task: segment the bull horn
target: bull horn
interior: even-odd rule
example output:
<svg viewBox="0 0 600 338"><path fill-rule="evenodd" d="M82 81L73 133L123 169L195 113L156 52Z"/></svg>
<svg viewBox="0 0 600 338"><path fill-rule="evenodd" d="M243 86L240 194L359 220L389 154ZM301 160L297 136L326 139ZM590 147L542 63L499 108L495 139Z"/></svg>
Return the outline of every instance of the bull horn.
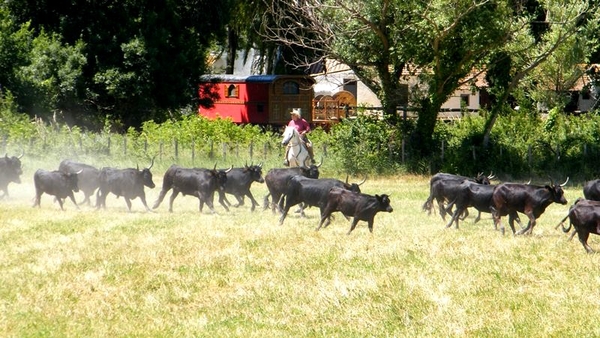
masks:
<svg viewBox="0 0 600 338"><path fill-rule="evenodd" d="M562 184L559 185L562 187L564 187L567 183L569 181L569 177L567 177L566 181Z"/></svg>
<svg viewBox="0 0 600 338"><path fill-rule="evenodd" d="M317 165L315 166L318 168L322 165L323 161L323 157L321 157L321 162Z"/></svg>
<svg viewBox="0 0 600 338"><path fill-rule="evenodd" d="M263 163L262 162L256 166L260 167L258 168L262 168Z"/></svg>
<svg viewBox="0 0 600 338"><path fill-rule="evenodd" d="M348 180L349 176L348 173L345 181L346 184L348 184Z"/></svg>
<svg viewBox="0 0 600 338"><path fill-rule="evenodd" d="M214 171L216 171L217 164L215 163L213 170Z"/></svg>
<svg viewBox="0 0 600 338"><path fill-rule="evenodd" d="M365 175L364 179L359 183L356 184L359 186L366 182L367 176Z"/></svg>
<svg viewBox="0 0 600 338"><path fill-rule="evenodd" d="M153 167L155 158L157 156L155 156L151 159L151 163L150 165L147 169L149 170Z"/></svg>
<svg viewBox="0 0 600 338"><path fill-rule="evenodd" d="M477 177L479 177L483 175L483 172L479 172L477 175Z"/></svg>
<svg viewBox="0 0 600 338"><path fill-rule="evenodd" d="M21 159L24 155L24 151L25 150L21 149L22 150L21 154L16 158Z"/></svg>
<svg viewBox="0 0 600 338"><path fill-rule="evenodd" d="M492 173L494 172L490 172L490 175L488 177L489 180L496 178L496 176Z"/></svg>
<svg viewBox="0 0 600 338"><path fill-rule="evenodd" d="M8 158L7 153L5 153L5 158Z"/></svg>
<svg viewBox="0 0 600 338"><path fill-rule="evenodd" d="M74 173L75 174L79 175L80 174L83 172L83 169L80 169L80 170Z"/></svg>
<svg viewBox="0 0 600 338"><path fill-rule="evenodd" d="M228 173L233 169L233 165L230 165L232 166L228 169L223 172Z"/></svg>

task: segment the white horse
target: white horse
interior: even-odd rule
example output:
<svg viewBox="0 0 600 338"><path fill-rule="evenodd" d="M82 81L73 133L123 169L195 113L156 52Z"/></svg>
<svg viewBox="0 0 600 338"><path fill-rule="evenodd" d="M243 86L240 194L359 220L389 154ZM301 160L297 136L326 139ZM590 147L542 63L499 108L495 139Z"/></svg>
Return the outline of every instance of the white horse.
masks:
<svg viewBox="0 0 600 338"><path fill-rule="evenodd" d="M288 147L287 158L290 167L297 167L302 166L307 167L311 165L311 161L307 147L298 131L292 126L287 126L283 134L283 138L281 144Z"/></svg>

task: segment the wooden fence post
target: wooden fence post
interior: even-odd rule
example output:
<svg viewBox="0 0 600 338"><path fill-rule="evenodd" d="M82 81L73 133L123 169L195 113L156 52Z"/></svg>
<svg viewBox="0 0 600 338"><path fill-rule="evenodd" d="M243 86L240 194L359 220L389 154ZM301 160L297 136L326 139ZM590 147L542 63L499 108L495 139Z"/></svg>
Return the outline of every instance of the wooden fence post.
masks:
<svg viewBox="0 0 600 338"><path fill-rule="evenodd" d="M112 138L108 137L107 147L106 154L109 155L110 155L111 147L111 139Z"/></svg>
<svg viewBox="0 0 600 338"><path fill-rule="evenodd" d="M175 137L174 142L175 158L177 162L179 157L178 150L178 141Z"/></svg>
<svg viewBox="0 0 600 338"><path fill-rule="evenodd" d="M226 159L227 145L226 141L225 143L222 143L222 155L224 162Z"/></svg>
<svg viewBox="0 0 600 338"><path fill-rule="evenodd" d="M159 159L162 160L163 154L163 145L164 147L163 141L160 141L159 146Z"/></svg>
<svg viewBox="0 0 600 338"><path fill-rule="evenodd" d="M445 140L442 140L441 147L441 159L442 163L444 161L445 153Z"/></svg>
<svg viewBox="0 0 600 338"><path fill-rule="evenodd" d="M252 163L253 157L253 141L251 141L249 147L249 156Z"/></svg>
<svg viewBox="0 0 600 338"><path fill-rule="evenodd" d="M123 155L127 156L127 137L124 136L123 139Z"/></svg>
<svg viewBox="0 0 600 338"><path fill-rule="evenodd" d="M191 150L192 164L196 163L195 162L195 139L192 138L191 143Z"/></svg>
<svg viewBox="0 0 600 338"><path fill-rule="evenodd" d="M268 144L269 143L265 142L263 148L264 159L266 159L268 154Z"/></svg>
<svg viewBox="0 0 600 338"><path fill-rule="evenodd" d="M405 161L405 140L406 139L402 138L402 143L401 145L402 149L401 160L404 165Z"/></svg>
<svg viewBox="0 0 600 338"><path fill-rule="evenodd" d="M209 154L209 158L212 159L213 159L214 155L214 143L212 139L210 142Z"/></svg>
<svg viewBox="0 0 600 338"><path fill-rule="evenodd" d="M530 144L528 147L528 162L530 168L532 165L532 148Z"/></svg>

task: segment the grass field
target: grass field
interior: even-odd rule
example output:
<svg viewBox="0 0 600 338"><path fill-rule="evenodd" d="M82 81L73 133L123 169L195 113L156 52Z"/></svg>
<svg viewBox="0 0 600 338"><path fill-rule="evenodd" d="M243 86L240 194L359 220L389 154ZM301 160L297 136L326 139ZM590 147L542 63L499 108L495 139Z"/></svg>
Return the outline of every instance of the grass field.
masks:
<svg viewBox="0 0 600 338"><path fill-rule="evenodd" d="M587 255L577 239L568 243L566 235L554 228L576 198L581 196L581 183L566 187L567 206L552 204L541 217L532 235L523 237L503 236L494 229L489 213L474 225L472 215L457 229L447 229L438 214L429 216L420 209L428 194L428 177L405 176L370 179L362 186L364 193L390 193L394 212L377 214L373 235L362 221L348 237L349 222L338 215L329 227L316 232L318 209L307 209L307 219L291 213L281 227L277 216L266 210L249 211L249 205L226 212L216 205L217 214L198 213L198 199L180 196L175 200L173 213L168 212L168 197L154 213L146 213L139 200L133 200L133 212L128 213L123 199L108 198L106 211L83 206L77 211L69 200L62 212L49 195L42 195L41 208L32 208L34 192L30 173L24 174L22 185L10 184L11 199L0 201L0 336L5 337L116 337L120 336L255 337L312 336L347 337L393 336L397 337L488 336L582 337L600 336L600 287L600 255ZM162 183L162 173L155 173L156 189L146 190L150 206L155 201ZM256 183L252 190L261 204L267 188ZM589 245L600 250L599 238L593 235Z"/></svg>

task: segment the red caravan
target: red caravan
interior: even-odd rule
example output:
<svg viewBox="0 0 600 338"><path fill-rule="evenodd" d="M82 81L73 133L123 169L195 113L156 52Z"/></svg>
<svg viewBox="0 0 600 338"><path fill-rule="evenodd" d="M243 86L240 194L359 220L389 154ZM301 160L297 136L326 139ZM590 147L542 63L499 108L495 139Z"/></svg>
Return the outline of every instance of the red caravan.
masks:
<svg viewBox="0 0 600 338"><path fill-rule="evenodd" d="M310 76L279 75L252 75L248 76L228 75L203 75L199 87L199 114L212 119L219 118L229 118L236 123L247 123L267 125L286 125L290 119L289 112L294 108L300 108L305 119L310 123L312 122L312 102L314 95L313 86L315 82Z"/></svg>

